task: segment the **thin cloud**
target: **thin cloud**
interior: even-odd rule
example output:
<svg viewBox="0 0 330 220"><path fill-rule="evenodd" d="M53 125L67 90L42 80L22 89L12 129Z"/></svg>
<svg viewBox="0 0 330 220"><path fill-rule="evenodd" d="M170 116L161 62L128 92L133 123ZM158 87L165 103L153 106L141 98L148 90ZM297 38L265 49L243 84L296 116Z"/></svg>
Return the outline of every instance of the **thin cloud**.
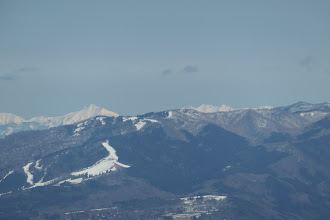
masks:
<svg viewBox="0 0 330 220"><path fill-rule="evenodd" d="M299 63L301 67L303 67L307 72L308 70L308 72L312 70L312 65L314 61L314 58L312 56L308 56L304 58L299 62L301 63Z"/></svg>
<svg viewBox="0 0 330 220"><path fill-rule="evenodd" d="M166 75L183 74L188 74L186 75L199 72L199 68L196 66L192 65L188 65L186 66L182 69L178 71L173 70L169 69L166 69L161 72L161 75L166 76Z"/></svg>
<svg viewBox="0 0 330 220"><path fill-rule="evenodd" d="M7 81L17 80L16 79L13 75L2 75L1 77L0 75L0 80Z"/></svg>
<svg viewBox="0 0 330 220"><path fill-rule="evenodd" d="M169 75L173 73L172 70L168 69L164 70L161 72L161 75L165 75L163 76L168 75Z"/></svg>
<svg viewBox="0 0 330 220"><path fill-rule="evenodd" d="M199 68L196 66L190 65L188 65L184 67L183 72L186 73L194 73L199 72Z"/></svg>
<svg viewBox="0 0 330 220"><path fill-rule="evenodd" d="M39 69L35 67L21 67L23 68L19 68L14 70L9 73L1 75L0 76L0 80L5 81L10 81L17 80L17 79L21 74L25 73L38 71Z"/></svg>

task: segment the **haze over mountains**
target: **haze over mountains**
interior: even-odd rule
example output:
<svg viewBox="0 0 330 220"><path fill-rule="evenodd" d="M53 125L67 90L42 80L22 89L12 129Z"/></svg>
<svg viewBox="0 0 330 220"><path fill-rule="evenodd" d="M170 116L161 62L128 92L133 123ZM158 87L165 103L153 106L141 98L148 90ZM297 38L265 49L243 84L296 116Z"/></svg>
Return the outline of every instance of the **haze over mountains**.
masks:
<svg viewBox="0 0 330 220"><path fill-rule="evenodd" d="M330 201L329 143L330 139L330 103L312 104L301 102L285 107L246 109L231 109L227 107L202 106L197 108L190 107L135 116L122 116L92 105L80 111L63 116L41 121L47 129L25 131L11 134L0 140L0 218L55 219L71 219L94 218L101 215L113 219L142 218L187 219L198 217L202 219L217 219L221 218L238 219L323 219L330 215L328 201ZM111 116L100 116L107 113ZM58 122L60 126L54 127Z"/></svg>

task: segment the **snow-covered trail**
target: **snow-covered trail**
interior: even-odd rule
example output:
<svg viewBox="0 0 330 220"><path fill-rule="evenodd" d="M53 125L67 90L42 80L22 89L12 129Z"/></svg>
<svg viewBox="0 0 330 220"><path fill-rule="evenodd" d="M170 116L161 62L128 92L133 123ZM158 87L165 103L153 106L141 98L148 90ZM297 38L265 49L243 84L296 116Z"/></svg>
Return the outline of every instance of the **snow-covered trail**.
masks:
<svg viewBox="0 0 330 220"><path fill-rule="evenodd" d="M33 176L31 172L29 170L30 166L34 163L32 162L29 163L25 166L23 168L24 171L27 176L27 183L30 183L28 184L33 185Z"/></svg>
<svg viewBox="0 0 330 220"><path fill-rule="evenodd" d="M3 179L0 180L0 183L4 180L15 171L13 170L9 171L3 178Z"/></svg>
<svg viewBox="0 0 330 220"><path fill-rule="evenodd" d="M95 176L103 174L108 172L117 170L116 166L119 166L125 168L129 168L130 166L118 162L118 157L114 148L113 148L109 145L109 141L107 140L108 141L102 143L103 147L105 147L109 154L108 156L96 162L95 164L80 171L70 173L74 176L86 175L87 173L87 176Z"/></svg>

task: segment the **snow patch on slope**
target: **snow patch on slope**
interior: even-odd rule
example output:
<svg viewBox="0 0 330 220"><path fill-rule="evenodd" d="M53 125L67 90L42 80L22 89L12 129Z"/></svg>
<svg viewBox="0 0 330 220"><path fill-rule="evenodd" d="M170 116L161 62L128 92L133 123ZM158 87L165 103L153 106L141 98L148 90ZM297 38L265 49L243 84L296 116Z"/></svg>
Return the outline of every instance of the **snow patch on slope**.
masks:
<svg viewBox="0 0 330 220"><path fill-rule="evenodd" d="M201 199L205 201L215 200L217 201L221 201L227 199L227 196L208 195L204 195L202 196L198 196L188 197L180 198L180 200L182 200L185 205L193 205L196 201Z"/></svg>
<svg viewBox="0 0 330 220"><path fill-rule="evenodd" d="M84 125L83 127L84 123L80 123L76 125L78 126L77 127L74 131L74 136L79 136L80 135L79 132L83 130L84 129L85 129Z"/></svg>
<svg viewBox="0 0 330 220"><path fill-rule="evenodd" d="M329 112L313 111L311 112L305 112L299 113L300 116L306 118L321 118L325 117L328 113Z"/></svg>
<svg viewBox="0 0 330 220"><path fill-rule="evenodd" d="M30 166L34 163L32 162L29 163L25 166L23 168L24 171L27 176L27 183L30 183L28 184L33 185L33 176L31 172L29 170Z"/></svg>
<svg viewBox="0 0 330 220"><path fill-rule="evenodd" d="M143 119L139 121L139 122L135 124L136 130L138 131L145 126L147 121L151 122L152 123L159 123L159 121L157 120L151 119L145 118L147 119Z"/></svg>
<svg viewBox="0 0 330 220"><path fill-rule="evenodd" d="M133 117L123 117L123 122L130 120L130 121L134 121L138 119L139 118L135 116Z"/></svg>
<svg viewBox="0 0 330 220"><path fill-rule="evenodd" d="M99 208L95 209L85 210L70 212L66 212L65 215L75 214L89 212L101 211L106 210L111 210L116 209L116 207L113 207L109 208Z"/></svg>
<svg viewBox="0 0 330 220"><path fill-rule="evenodd" d="M9 171L3 178L3 179L0 180L0 183L4 180L15 171L13 170Z"/></svg>
<svg viewBox="0 0 330 220"><path fill-rule="evenodd" d="M127 121L131 121L136 124L133 125L135 126L137 131L138 131L142 128L147 124L147 120L148 121L152 123L159 123L159 121L152 119L147 118L141 119L136 123L135 123L138 119L139 118L135 116L133 117L123 117L123 122Z"/></svg>
<svg viewBox="0 0 330 220"><path fill-rule="evenodd" d="M136 130L138 131L143 127L145 127L143 126L147 123L144 121L139 121L139 122L135 124Z"/></svg>
<svg viewBox="0 0 330 220"><path fill-rule="evenodd" d="M40 170L42 170L42 166L40 166L40 163L41 159L37 160L35 165L35 169Z"/></svg>
<svg viewBox="0 0 330 220"><path fill-rule="evenodd" d="M225 171L231 168L231 165L227 165L226 167L221 170L224 171Z"/></svg>
<svg viewBox="0 0 330 220"><path fill-rule="evenodd" d="M116 153L115 149L110 146L108 140L107 141L102 143L103 147L105 147L109 154L108 156L98 161L93 165L80 171L75 172L71 173L73 176L87 175L88 177L91 176L95 176L103 174L112 171L116 171L118 166L125 168L129 168L130 166L123 164L118 162L118 157Z"/></svg>
<svg viewBox="0 0 330 220"><path fill-rule="evenodd" d="M8 192L0 194L0 197L4 195L11 194L13 192L11 191L9 192Z"/></svg>
<svg viewBox="0 0 330 220"><path fill-rule="evenodd" d="M63 183L68 182L66 183L77 184L81 183L85 180L91 179L90 177L97 176L106 173L110 171L116 171L120 167L125 168L129 168L130 166L119 162L118 159L119 159L114 148L110 146L108 140L102 143L103 147L109 152L108 156L98 161L92 166L85 168L80 171L74 172L70 174L73 176L87 175L89 177L87 178L82 177L78 178L71 178L63 180L63 176L44 182L43 182L46 172L43 177L36 183L33 182L33 176L29 169L34 162L29 163L23 167L24 171L27 176L27 181L31 186L26 188L22 187L23 190L31 189L37 187L51 185L55 186L59 186ZM39 165L41 160L36 161L35 168L41 170L42 166ZM10 171L4 178L4 179L12 173Z"/></svg>
<svg viewBox="0 0 330 220"><path fill-rule="evenodd" d="M106 125L106 124L103 119L106 117L97 117L96 120L98 120L103 124L101 125Z"/></svg>
<svg viewBox="0 0 330 220"><path fill-rule="evenodd" d="M7 135L5 136L12 134L14 131L15 130L11 127L7 127L7 130L2 131L1 130L0 135Z"/></svg>
<svg viewBox="0 0 330 220"><path fill-rule="evenodd" d="M158 123L159 121L158 120L150 119L143 119L144 121L148 121L154 123Z"/></svg>
<svg viewBox="0 0 330 220"><path fill-rule="evenodd" d="M58 181L59 178L57 178L44 182L43 181L43 177L40 181L34 184L30 187L26 188L23 188L23 190L30 189L42 186L45 186L53 184L57 181Z"/></svg>
<svg viewBox="0 0 330 220"><path fill-rule="evenodd" d="M83 180L83 178L72 179L70 178L62 181L61 181L54 185L55 186L59 186L64 183L67 182L73 184L78 184L82 182Z"/></svg>

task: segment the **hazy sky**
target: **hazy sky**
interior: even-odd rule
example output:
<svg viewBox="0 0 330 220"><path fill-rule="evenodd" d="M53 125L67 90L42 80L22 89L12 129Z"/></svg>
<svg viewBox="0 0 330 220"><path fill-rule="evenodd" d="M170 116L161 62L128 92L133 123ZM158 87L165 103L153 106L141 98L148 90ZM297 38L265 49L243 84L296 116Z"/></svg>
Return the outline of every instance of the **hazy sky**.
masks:
<svg viewBox="0 0 330 220"><path fill-rule="evenodd" d="M0 112L10 112L26 118L39 115L54 116L77 110L92 103L122 114L133 114L177 108L187 105L199 105L203 103L217 105L226 104L235 108L268 105L277 106L302 101L314 103L330 101L330 1L281 0L277 1L234 1L186 1L182 0L146 1L112 1L108 0L86 1L78 0L52 1L48 0L32 1L0 0Z"/></svg>

